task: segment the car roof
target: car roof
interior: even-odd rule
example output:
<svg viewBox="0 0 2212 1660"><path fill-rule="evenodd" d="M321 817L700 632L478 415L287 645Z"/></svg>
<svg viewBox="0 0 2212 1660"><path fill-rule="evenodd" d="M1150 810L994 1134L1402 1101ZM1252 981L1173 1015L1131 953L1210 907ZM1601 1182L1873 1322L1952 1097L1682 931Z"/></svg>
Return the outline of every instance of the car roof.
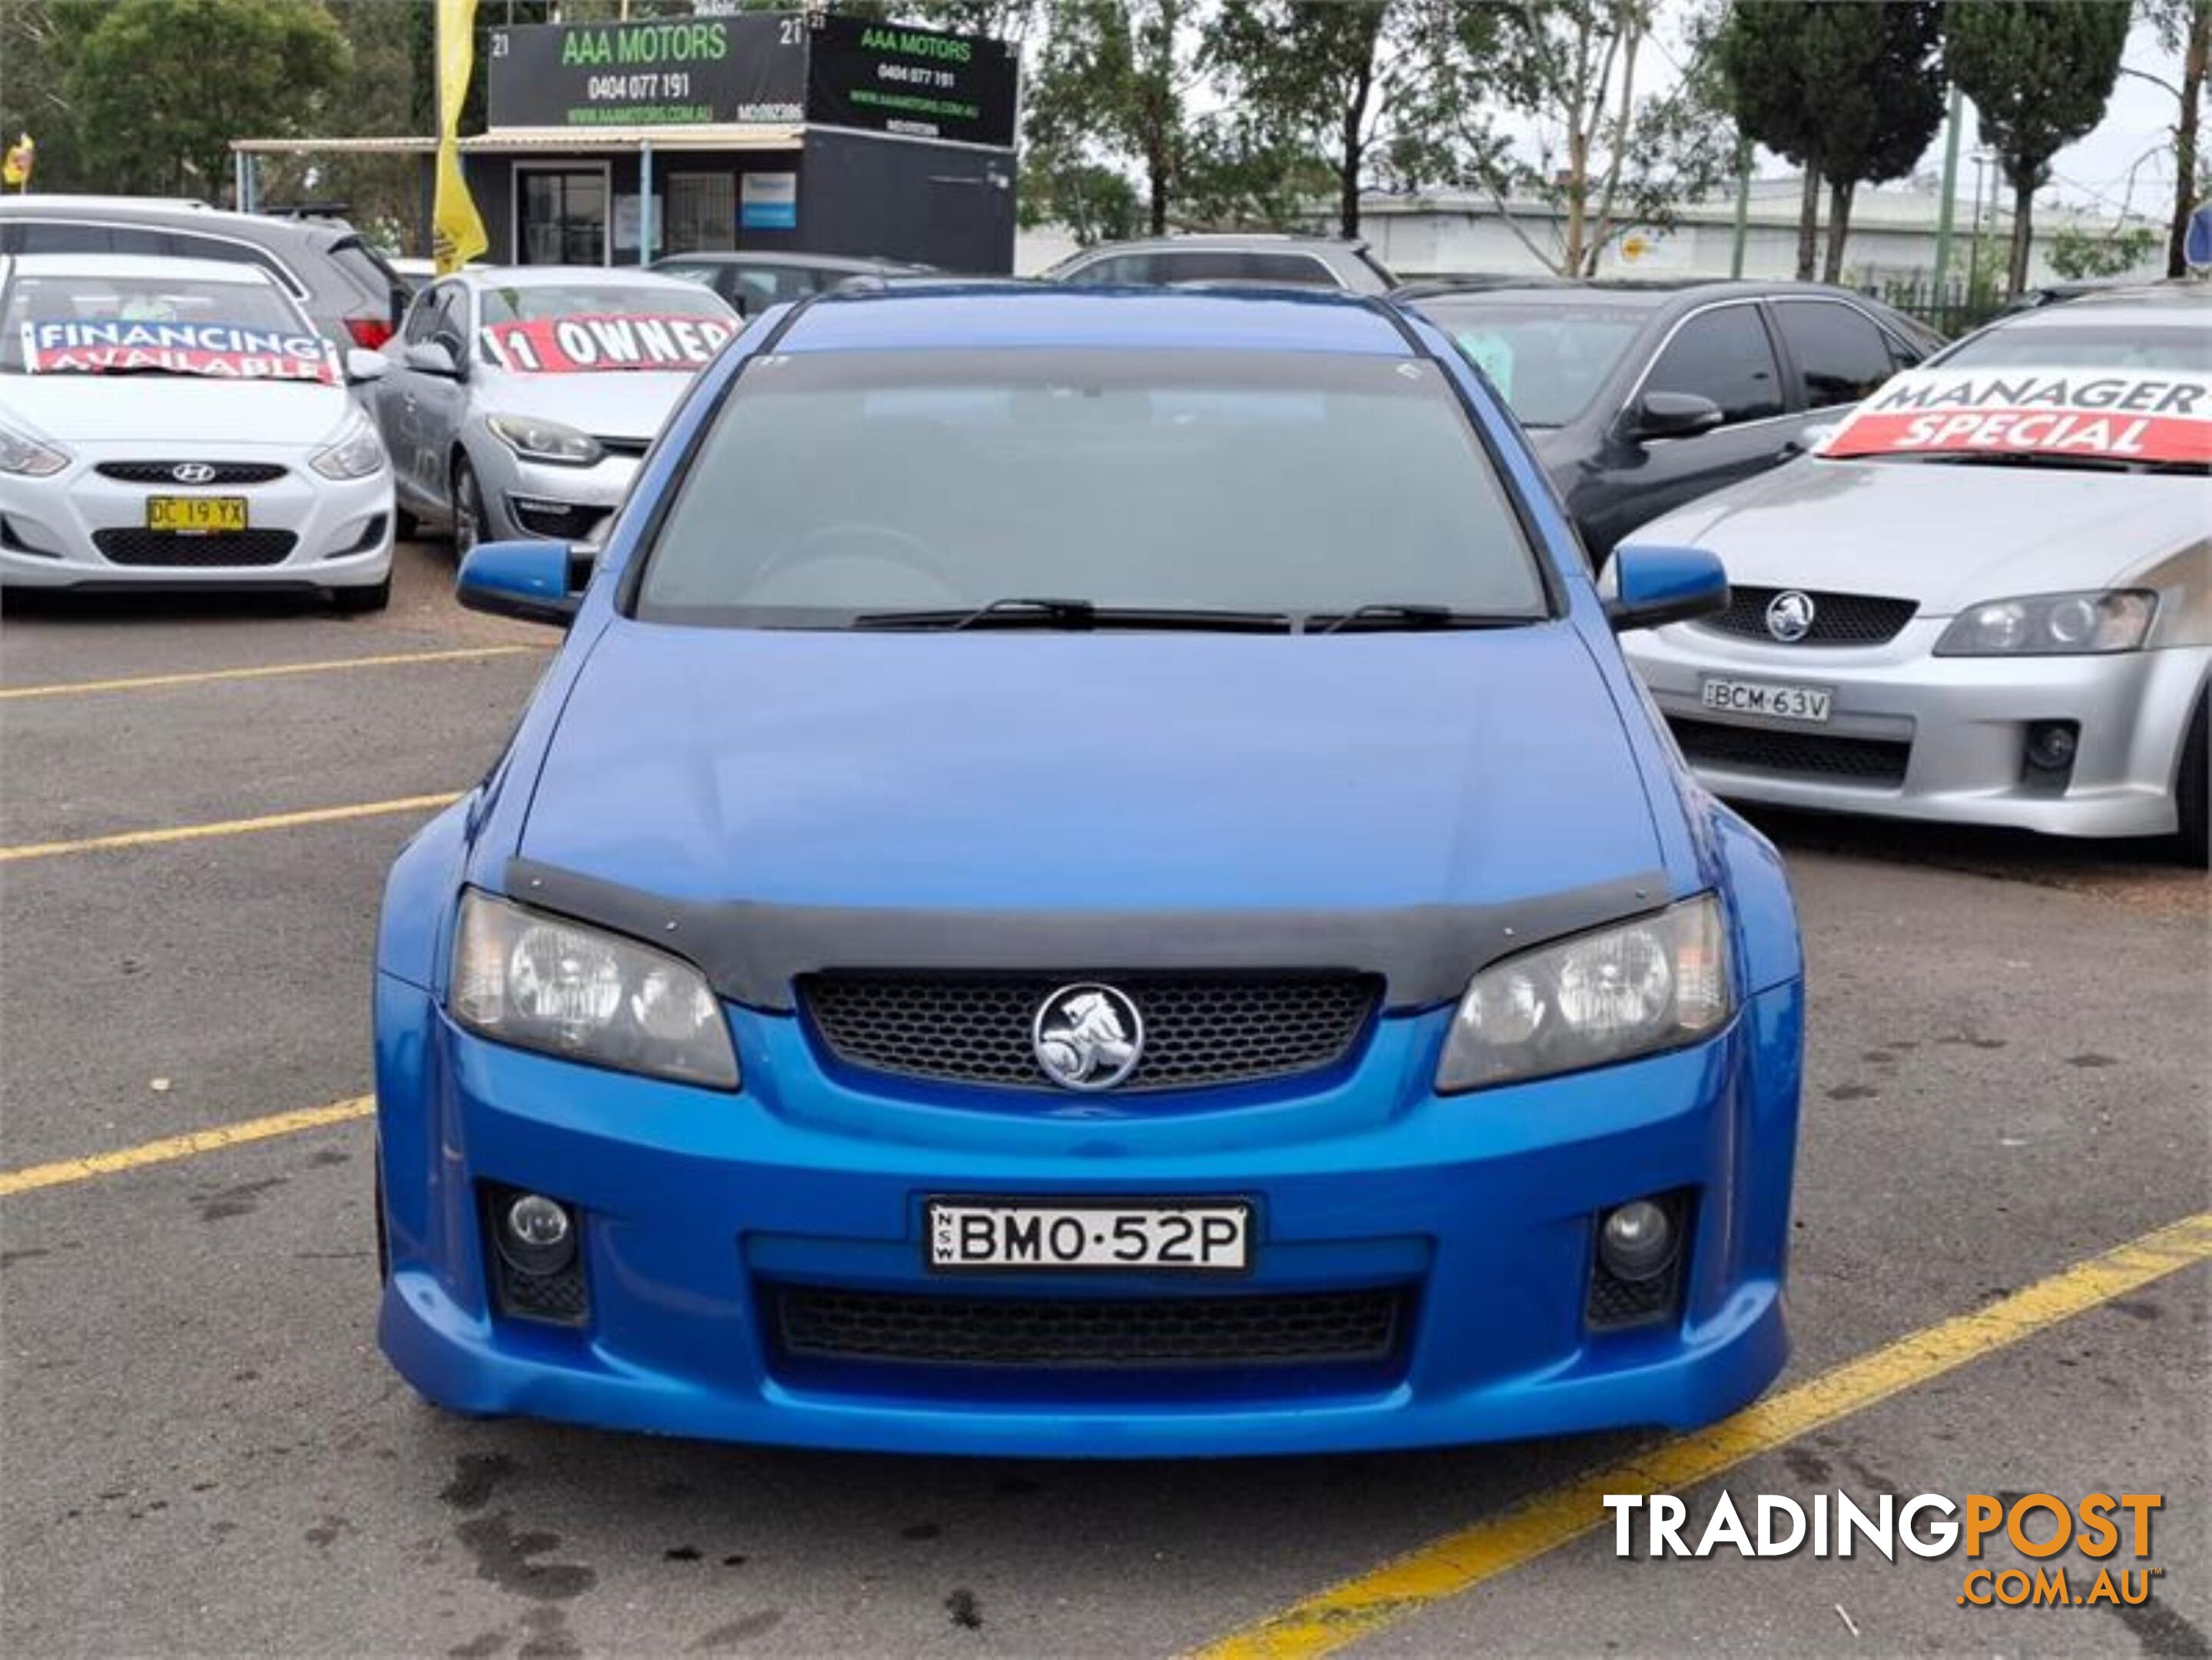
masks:
<svg viewBox="0 0 2212 1660"><path fill-rule="evenodd" d="M4 264L17 274L47 277L102 278L149 277L204 283L268 287L289 294L268 271L257 265L170 256L52 253L9 256Z"/></svg>
<svg viewBox="0 0 2212 1660"><path fill-rule="evenodd" d="M2188 279L2098 289L2051 304L2004 316L1991 325L2008 331L2089 326L2131 328L2154 322L2185 323L2203 326L2212 324L2212 284Z"/></svg>
<svg viewBox="0 0 2212 1660"><path fill-rule="evenodd" d="M1393 299L1425 304L1464 299L1482 302L1543 305L1571 304L1589 299L1656 310L1680 302L1705 302L1717 299L1814 297L1843 299L1869 304L1866 296L1835 285L1797 282L1715 278L1576 280L1540 277L1521 279L1480 277L1462 283L1450 279L1409 284L1394 292Z"/></svg>
<svg viewBox="0 0 2212 1660"><path fill-rule="evenodd" d="M1365 240L1295 232L1205 232L1171 234L1168 235L1103 242L1080 249L1058 263L1063 265L1089 260L1099 255L1167 250L1290 250L1293 251L1357 252L1369 248Z"/></svg>
<svg viewBox="0 0 2212 1660"><path fill-rule="evenodd" d="M995 283L908 283L880 290L832 293L791 312L779 349L798 351L914 349L1091 348L1291 351L1411 356L1415 350L1401 321L1379 304L1333 289L1091 289L1012 280Z"/></svg>
<svg viewBox="0 0 2212 1660"><path fill-rule="evenodd" d="M655 260L653 268L679 265L750 265L768 267L809 268L849 271L860 275L879 271L925 271L929 268L915 263L882 257L820 254L791 251L714 250L667 255Z"/></svg>
<svg viewBox="0 0 2212 1660"><path fill-rule="evenodd" d="M630 266L571 265L523 265L520 266L469 266L443 280L459 279L477 287L514 289L561 286L585 281L597 285L634 286L641 289L696 294L701 290L697 283L647 268Z"/></svg>
<svg viewBox="0 0 2212 1660"><path fill-rule="evenodd" d="M189 224L202 229L221 229L244 235L258 233L264 238L290 236L331 243L356 234L352 227L342 219L279 217L217 209L194 199L129 197L18 195L0 198L0 219L46 217L86 222Z"/></svg>

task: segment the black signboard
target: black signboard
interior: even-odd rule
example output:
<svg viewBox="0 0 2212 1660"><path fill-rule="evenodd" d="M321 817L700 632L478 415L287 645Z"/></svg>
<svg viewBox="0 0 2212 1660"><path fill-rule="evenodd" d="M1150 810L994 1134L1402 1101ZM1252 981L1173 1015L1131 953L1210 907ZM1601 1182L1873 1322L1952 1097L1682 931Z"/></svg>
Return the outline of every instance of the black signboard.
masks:
<svg viewBox="0 0 2212 1660"><path fill-rule="evenodd" d="M809 121L854 129L1004 147L1013 144L1017 77L1017 54L1005 42L832 15L819 18L809 33L805 105Z"/></svg>
<svg viewBox="0 0 2212 1660"><path fill-rule="evenodd" d="M570 128L797 123L803 119L810 31L803 15L792 13L493 28L488 35L489 116L491 128Z"/></svg>

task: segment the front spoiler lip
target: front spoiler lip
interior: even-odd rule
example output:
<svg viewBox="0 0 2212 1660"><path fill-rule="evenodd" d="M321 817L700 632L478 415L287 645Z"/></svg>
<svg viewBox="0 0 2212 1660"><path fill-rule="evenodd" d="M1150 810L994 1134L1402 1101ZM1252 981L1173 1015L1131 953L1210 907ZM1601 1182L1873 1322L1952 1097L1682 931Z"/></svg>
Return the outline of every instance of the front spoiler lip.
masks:
<svg viewBox="0 0 2212 1660"><path fill-rule="evenodd" d="M769 1378L755 1396L709 1389L599 1361L585 1366L549 1363L495 1343L488 1327L454 1304L431 1274L398 1274L386 1287L377 1324L380 1345L407 1382L434 1403L467 1416L518 1414L611 1430L811 1449L900 1454L1103 1459L1279 1456L1475 1444L1646 1425L1690 1429L1723 1418L1757 1397L1780 1372L1789 1352L1784 1295L1773 1280L1746 1280L1716 1316L1650 1363L1600 1371L1508 1378L1457 1396L1424 1396L1410 1381L1345 1395L1300 1399L1295 1405L1210 1403L1120 1410L1076 1403L1016 1410L981 1401L955 1406L797 1389Z"/></svg>

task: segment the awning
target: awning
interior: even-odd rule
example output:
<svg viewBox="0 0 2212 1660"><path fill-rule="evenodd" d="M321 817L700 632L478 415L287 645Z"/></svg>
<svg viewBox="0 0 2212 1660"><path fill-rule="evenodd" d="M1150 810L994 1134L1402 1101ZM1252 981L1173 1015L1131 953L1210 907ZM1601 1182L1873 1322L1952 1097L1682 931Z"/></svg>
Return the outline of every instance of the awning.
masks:
<svg viewBox="0 0 2212 1660"><path fill-rule="evenodd" d="M650 146L656 150L787 150L804 147L805 128L800 124L732 124L714 125L615 126L602 128L520 128L500 130L460 137L458 149L465 155L559 151L573 153L629 153ZM229 148L237 155L339 154L434 154L437 147L434 137L407 137L250 138L232 140Z"/></svg>

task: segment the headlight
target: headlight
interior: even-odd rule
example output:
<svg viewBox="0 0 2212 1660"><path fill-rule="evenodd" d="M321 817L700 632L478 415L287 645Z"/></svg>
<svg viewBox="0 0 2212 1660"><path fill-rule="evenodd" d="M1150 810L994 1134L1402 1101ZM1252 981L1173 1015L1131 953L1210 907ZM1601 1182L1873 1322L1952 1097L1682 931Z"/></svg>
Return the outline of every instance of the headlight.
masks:
<svg viewBox="0 0 2212 1660"><path fill-rule="evenodd" d="M2117 653L2137 649L2142 643L2157 608L2154 593L2125 590L2053 594L2003 599L1972 606L1957 616L1934 647L1937 656L2046 655Z"/></svg>
<svg viewBox="0 0 2212 1660"><path fill-rule="evenodd" d="M532 911L471 890L463 896L447 1008L457 1023L495 1041L601 1066L723 1089L737 1088L739 1074L726 1020L703 976L689 964L628 939Z"/></svg>
<svg viewBox="0 0 2212 1660"><path fill-rule="evenodd" d="M385 450L373 426L365 419L356 419L349 424L336 441L313 455L310 464L316 471L327 477L342 481L362 478L375 472L385 464Z"/></svg>
<svg viewBox="0 0 2212 1660"><path fill-rule="evenodd" d="M48 477L63 470L70 463L70 453L58 447L35 441L27 435L0 423L0 473L34 477Z"/></svg>
<svg viewBox="0 0 2212 1660"><path fill-rule="evenodd" d="M1583 1069L1683 1045L1719 1029L1734 1008L1723 915L1715 897L1707 893L1650 916L1546 946L1494 964L1474 977L1455 1014L1437 1070L1436 1088L1445 1094Z"/></svg>
<svg viewBox="0 0 2212 1660"><path fill-rule="evenodd" d="M597 439L562 423L521 416L498 415L487 417L488 429L521 459L564 465L586 465L597 462L605 452Z"/></svg>

